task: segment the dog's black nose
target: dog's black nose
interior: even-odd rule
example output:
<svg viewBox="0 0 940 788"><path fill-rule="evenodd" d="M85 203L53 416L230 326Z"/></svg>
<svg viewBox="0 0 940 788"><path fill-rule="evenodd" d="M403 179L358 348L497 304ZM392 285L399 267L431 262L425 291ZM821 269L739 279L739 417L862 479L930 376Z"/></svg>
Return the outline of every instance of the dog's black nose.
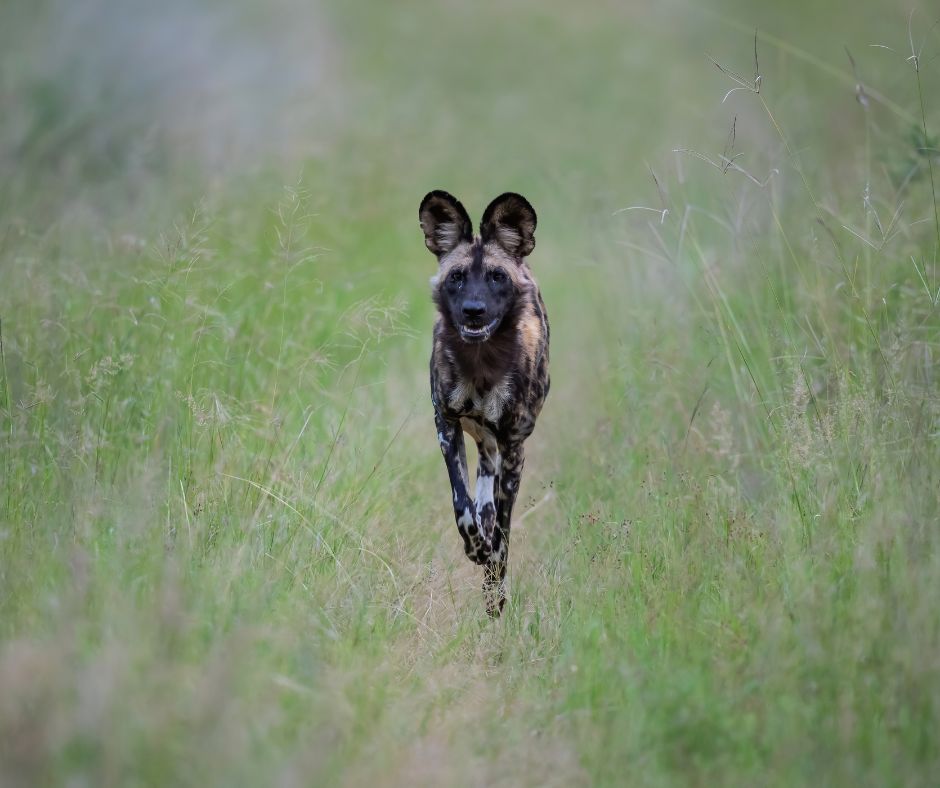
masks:
<svg viewBox="0 0 940 788"><path fill-rule="evenodd" d="M463 303L462 310L465 317L470 318L478 318L483 316L486 310L486 305L481 301L474 301L468 300Z"/></svg>

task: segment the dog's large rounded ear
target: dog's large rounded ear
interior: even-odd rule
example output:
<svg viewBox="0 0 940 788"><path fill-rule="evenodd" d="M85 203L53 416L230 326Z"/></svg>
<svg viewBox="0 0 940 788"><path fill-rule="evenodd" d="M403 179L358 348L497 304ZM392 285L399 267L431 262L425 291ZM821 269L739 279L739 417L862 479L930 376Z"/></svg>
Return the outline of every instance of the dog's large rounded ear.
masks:
<svg viewBox="0 0 940 788"><path fill-rule="evenodd" d="M521 195L514 193L505 193L493 200L484 212L481 222L480 232L483 242L495 241L508 253L522 259L531 253L535 245L534 233L537 225L537 216L530 203Z"/></svg>
<svg viewBox="0 0 940 788"><path fill-rule="evenodd" d="M464 207L456 198L444 191L436 190L427 194L422 201L419 210L419 221L425 237L425 243L428 249L439 258L453 250L460 242L472 242L472 224Z"/></svg>

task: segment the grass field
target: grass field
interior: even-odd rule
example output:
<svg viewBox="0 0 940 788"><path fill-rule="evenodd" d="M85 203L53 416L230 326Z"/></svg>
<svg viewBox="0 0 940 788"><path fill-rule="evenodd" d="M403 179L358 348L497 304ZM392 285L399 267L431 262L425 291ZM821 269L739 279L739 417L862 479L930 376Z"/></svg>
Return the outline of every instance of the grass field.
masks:
<svg viewBox="0 0 940 788"><path fill-rule="evenodd" d="M648 4L333 2L220 3L12 0L0 19L0 785L937 785L940 763L940 32L934 12L892 2ZM532 260L552 322L552 392L531 442L513 532L508 609L498 621L485 617L478 569L464 560L433 425L427 380L433 268L416 221L419 199L433 187L456 193L476 221L490 197L509 189L526 194L540 215Z"/></svg>

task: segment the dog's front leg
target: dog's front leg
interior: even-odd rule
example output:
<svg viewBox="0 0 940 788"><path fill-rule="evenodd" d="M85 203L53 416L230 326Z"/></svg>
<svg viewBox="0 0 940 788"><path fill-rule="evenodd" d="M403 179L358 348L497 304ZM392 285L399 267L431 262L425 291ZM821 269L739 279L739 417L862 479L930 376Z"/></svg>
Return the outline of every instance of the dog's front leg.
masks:
<svg viewBox="0 0 940 788"><path fill-rule="evenodd" d="M497 492L501 463L501 457L496 440L489 436L477 440L478 456L477 481L476 487L475 504L478 524L487 542L492 546L495 538L494 534L497 518Z"/></svg>
<svg viewBox="0 0 940 788"><path fill-rule="evenodd" d="M492 616L498 616L502 611L506 598L505 580L508 561L509 541L512 511L519 489L524 462L524 450L521 442L502 447L496 506L496 522L491 542L491 552L488 560L484 567L484 580L483 587L488 613Z"/></svg>
<svg viewBox="0 0 940 788"><path fill-rule="evenodd" d="M438 431L438 439L448 473L452 492L454 512L458 530L463 540L465 553L470 560L478 564L483 564L488 560L491 551L489 541L481 530L475 515L475 506L468 493L468 474L463 431L458 421L450 421L436 411L435 418Z"/></svg>

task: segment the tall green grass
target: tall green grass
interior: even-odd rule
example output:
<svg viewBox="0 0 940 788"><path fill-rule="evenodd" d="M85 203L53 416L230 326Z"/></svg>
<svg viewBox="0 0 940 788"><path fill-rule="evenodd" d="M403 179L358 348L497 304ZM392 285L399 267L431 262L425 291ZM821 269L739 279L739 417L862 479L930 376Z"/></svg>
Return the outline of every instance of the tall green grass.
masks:
<svg viewBox="0 0 940 788"><path fill-rule="evenodd" d="M280 39L246 10L170 14L193 48L211 40L206 84L238 86L243 103L171 123L161 114L177 88L130 58L121 85L157 83L80 122L81 96L98 95L109 70L86 52L82 68L42 74L42 48L4 46L8 95L17 96L18 121L0 121L0 225L0 442L0 782L12 784L813 784L930 785L940 769L940 632L938 318L940 295L936 81L938 34L925 17L882 7L756 11L724 6L629 11L603 2L578 11L539 2L511 7L331 4L312 17L285 1L275 17L318 44L264 55ZM477 215L487 199L509 187L526 193L541 216L534 264L552 320L552 394L532 441L513 534L509 606L498 622L484 616L478 570L463 559L430 418L426 374L433 261L423 248L415 219L419 198L431 187L449 188ZM277 125L286 84L309 68L333 79L323 115L298 127ZM273 128L220 162L202 142L255 106ZM64 41L52 2L41 18L12 5L25 42ZM120 18L120 10L97 2L92 19Z"/></svg>

